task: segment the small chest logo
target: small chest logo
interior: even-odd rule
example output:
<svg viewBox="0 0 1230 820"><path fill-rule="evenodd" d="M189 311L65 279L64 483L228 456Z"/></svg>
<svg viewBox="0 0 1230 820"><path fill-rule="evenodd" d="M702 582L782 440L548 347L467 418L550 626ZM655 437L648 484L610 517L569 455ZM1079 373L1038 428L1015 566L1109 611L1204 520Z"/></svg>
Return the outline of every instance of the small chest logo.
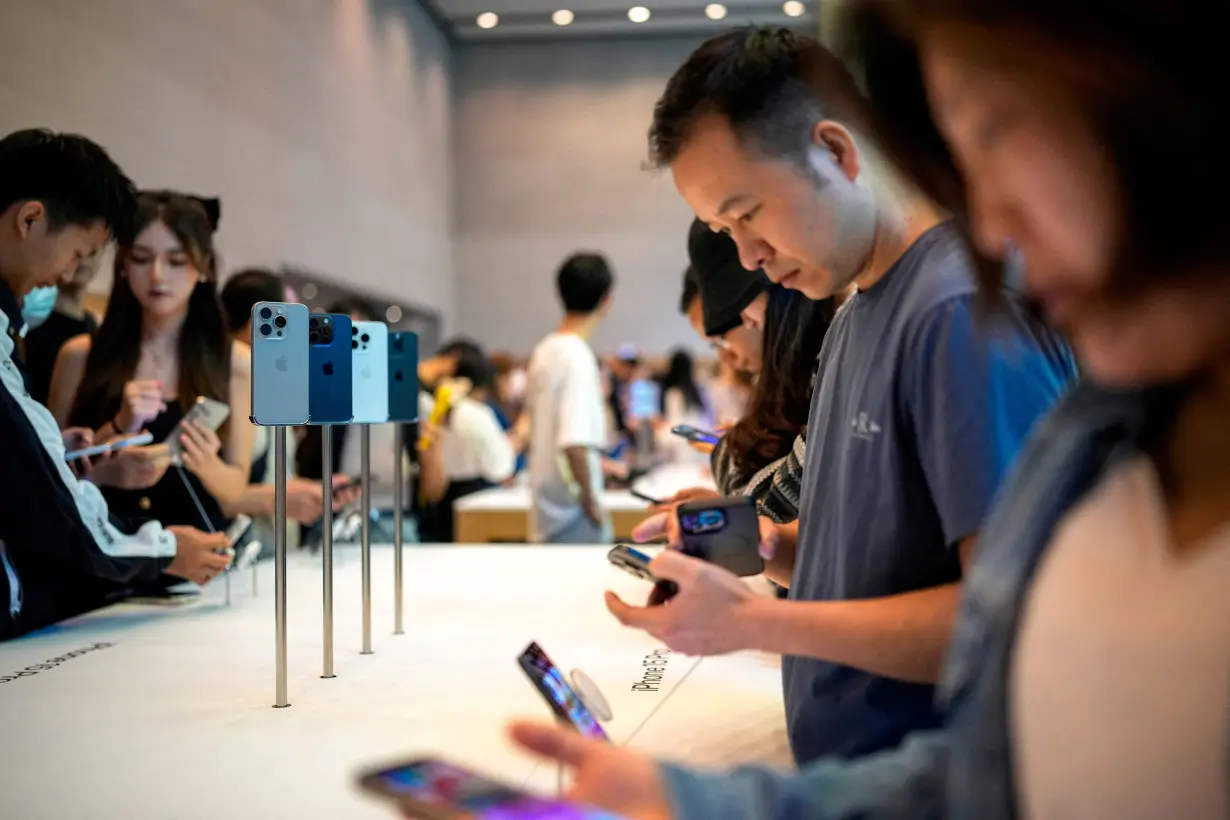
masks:
<svg viewBox="0 0 1230 820"><path fill-rule="evenodd" d="M869 441L881 432L881 428L879 424L870 418L867 412L861 410L851 422L852 435L857 438Z"/></svg>

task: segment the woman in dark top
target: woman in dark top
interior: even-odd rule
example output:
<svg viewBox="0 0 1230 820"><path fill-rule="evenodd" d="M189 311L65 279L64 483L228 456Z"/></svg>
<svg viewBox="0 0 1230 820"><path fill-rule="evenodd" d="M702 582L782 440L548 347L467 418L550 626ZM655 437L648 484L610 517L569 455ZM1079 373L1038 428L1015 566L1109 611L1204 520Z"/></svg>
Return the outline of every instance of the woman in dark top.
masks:
<svg viewBox="0 0 1230 820"><path fill-rule="evenodd" d="M48 404L62 426L89 426L100 440L147 430L158 444L125 450L98 466L94 479L103 489L112 512L134 527L150 520L218 529L227 523L222 508L247 489L253 430L246 420L250 413L250 356L246 346L231 343L218 298L213 236L217 223L218 203L172 192L143 192L139 199L140 212L135 242L117 250L114 287L104 319L93 339L82 336L69 342L61 352ZM200 396L228 403L231 417L216 434L200 427L186 428L180 422ZM220 451L222 459L185 459L185 467L171 466L165 442L176 436L195 439L205 450Z"/></svg>

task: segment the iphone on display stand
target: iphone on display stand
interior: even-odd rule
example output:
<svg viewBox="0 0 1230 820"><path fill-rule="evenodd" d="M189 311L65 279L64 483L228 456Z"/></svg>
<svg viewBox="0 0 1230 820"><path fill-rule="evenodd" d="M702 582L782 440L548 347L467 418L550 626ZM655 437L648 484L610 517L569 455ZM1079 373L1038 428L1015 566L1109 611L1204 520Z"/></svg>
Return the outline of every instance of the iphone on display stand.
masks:
<svg viewBox="0 0 1230 820"><path fill-rule="evenodd" d="M309 382L309 313L307 307L301 304L261 302L254 305L252 317L252 423L264 426L289 426L306 424L310 417Z"/></svg>
<svg viewBox="0 0 1230 820"><path fill-rule="evenodd" d="M401 423L412 423L418 421L419 409L419 389L417 369L418 363L418 338L416 333L408 331L389 332L388 345L388 389L389 421Z"/></svg>
<svg viewBox="0 0 1230 820"><path fill-rule="evenodd" d="M600 740L609 740L608 736L583 699L566 680L563 674L536 642L531 642L518 658L519 665L557 717L572 726L583 735Z"/></svg>
<svg viewBox="0 0 1230 820"><path fill-rule="evenodd" d="M514 787L484 777L459 765L436 758L419 758L360 774L358 786L365 792L393 802L405 816L422 820L619 820L614 814L531 795Z"/></svg>
<svg viewBox="0 0 1230 820"><path fill-rule="evenodd" d="M314 314L310 314L308 331L310 372L309 379L309 416L312 425L336 425L349 424L353 418L353 353L351 347L352 322L349 316L342 314Z"/></svg>
<svg viewBox="0 0 1230 820"><path fill-rule="evenodd" d="M361 424L377 424L387 422L389 418L388 349L388 328L384 323L373 321L357 321L352 324L351 344L353 356L353 422Z"/></svg>

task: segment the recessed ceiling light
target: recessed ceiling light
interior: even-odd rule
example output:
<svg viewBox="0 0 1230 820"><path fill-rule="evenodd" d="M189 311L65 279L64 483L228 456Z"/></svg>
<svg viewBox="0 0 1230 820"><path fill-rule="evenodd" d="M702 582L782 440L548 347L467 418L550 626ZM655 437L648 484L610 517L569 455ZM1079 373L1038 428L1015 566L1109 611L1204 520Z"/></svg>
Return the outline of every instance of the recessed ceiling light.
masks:
<svg viewBox="0 0 1230 820"><path fill-rule="evenodd" d="M651 13L649 9L643 6L635 6L628 10L628 18L635 23L643 23L650 19Z"/></svg>
<svg viewBox="0 0 1230 820"><path fill-rule="evenodd" d="M566 26L570 24L574 21L575 15L571 10L565 9L556 10L552 15L552 22L558 26Z"/></svg>
<svg viewBox="0 0 1230 820"><path fill-rule="evenodd" d="M396 324L396 323L401 321L403 315L403 311L401 307L397 305L390 305L386 311L386 319L388 323Z"/></svg>
<svg viewBox="0 0 1230 820"><path fill-rule="evenodd" d="M727 9L724 5L717 3L712 3L706 6L705 11L706 16L712 20L721 20L727 16Z"/></svg>
<svg viewBox="0 0 1230 820"><path fill-rule="evenodd" d="M496 13L486 12L478 15L476 22L478 26L483 29L491 29L498 25L499 21L499 17Z"/></svg>
<svg viewBox="0 0 1230 820"><path fill-rule="evenodd" d="M783 11L789 16L794 17L798 17L803 15L805 11L805 5L799 0L788 0L783 5Z"/></svg>

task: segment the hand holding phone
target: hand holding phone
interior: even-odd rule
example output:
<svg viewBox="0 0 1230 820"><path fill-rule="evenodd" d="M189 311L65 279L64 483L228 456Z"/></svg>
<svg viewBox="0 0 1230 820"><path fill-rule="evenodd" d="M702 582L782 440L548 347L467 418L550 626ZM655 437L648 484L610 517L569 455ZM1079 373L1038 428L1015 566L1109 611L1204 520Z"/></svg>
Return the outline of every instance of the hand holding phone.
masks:
<svg viewBox="0 0 1230 820"><path fill-rule="evenodd" d="M71 450L65 453L65 460L69 461L86 458L92 458L96 456L104 456L126 448L141 446L151 443L153 439L151 433L146 432L136 435L118 439L96 445L83 447L79 449Z"/></svg>
<svg viewBox="0 0 1230 820"><path fill-rule="evenodd" d="M764 571L764 560L759 553L760 537L759 520L754 499L742 495L724 498L696 500L679 505L676 509L682 552L724 568L738 576L758 575Z"/></svg>
<svg viewBox="0 0 1230 820"><path fill-rule="evenodd" d="M582 734L595 739L604 740L609 739L598 720L594 717L585 703L565 678L563 674L537 643L532 641L518 658L519 665L559 719L568 723Z"/></svg>
<svg viewBox="0 0 1230 820"><path fill-rule="evenodd" d="M194 405L185 415L179 426L168 435L165 441L172 464L182 464L185 452L185 436L190 439L189 445L193 450L193 460L199 468L205 460L217 455L222 443L215 434L227 420L230 410L229 406L222 402L204 397L199 397Z"/></svg>
<svg viewBox="0 0 1230 820"><path fill-rule="evenodd" d="M644 553L628 545L620 544L608 551L608 561L618 568L636 577L654 584L654 589L647 604L651 606L659 605L673 598L679 591L678 585L673 581L656 578L649 567L651 559Z"/></svg>
<svg viewBox="0 0 1230 820"><path fill-rule="evenodd" d="M716 445L720 439L719 433L699 429L688 425L679 425L671 429L672 434L684 438L690 442L709 445Z"/></svg>

